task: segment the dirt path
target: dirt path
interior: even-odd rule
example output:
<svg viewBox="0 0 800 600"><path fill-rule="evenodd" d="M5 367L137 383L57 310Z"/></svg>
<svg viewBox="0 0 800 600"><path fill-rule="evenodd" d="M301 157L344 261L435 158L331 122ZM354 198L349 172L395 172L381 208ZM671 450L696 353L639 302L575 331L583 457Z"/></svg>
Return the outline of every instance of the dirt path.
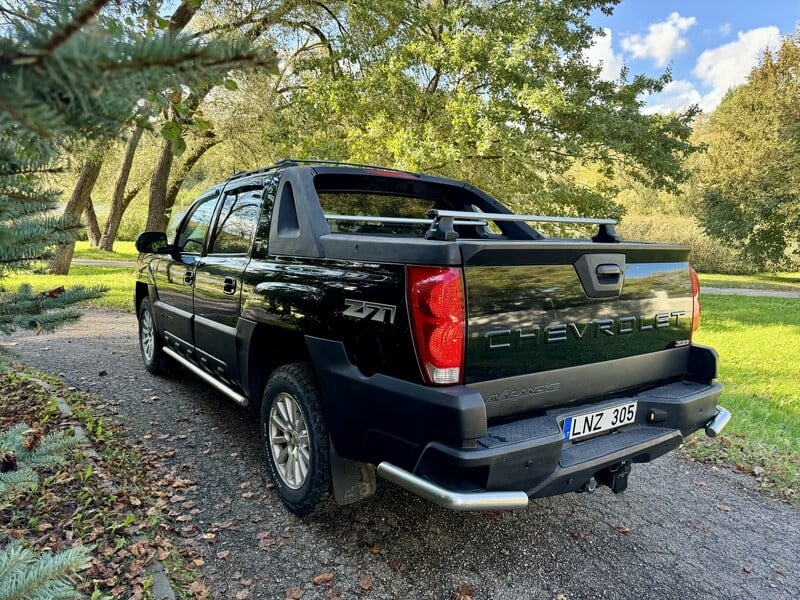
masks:
<svg viewBox="0 0 800 600"><path fill-rule="evenodd" d="M284 600L290 587L303 589L302 600L334 598L413 599L452 600L460 587L477 599L551 599L562 593L569 600L584 598L635 599L800 599L800 514L787 505L763 499L753 491L751 478L685 461L673 454L648 465L634 465L627 493L614 497L606 488L590 495L572 495L533 501L526 511L500 514L461 514L444 511L381 480L377 495L366 502L314 518L298 519L288 513L268 486L255 417L185 372L172 379L153 378L142 367L137 346L135 317L127 313L90 310L80 322L51 336L15 335L12 340L26 363L61 376L69 384L101 395L118 410L131 436L163 450L169 462L197 484L185 494L199 510L191 519L198 532L215 531L216 539L208 548L203 569L213 598L259 598ZM311 579L324 572L334 575L330 586L315 585Z"/></svg>

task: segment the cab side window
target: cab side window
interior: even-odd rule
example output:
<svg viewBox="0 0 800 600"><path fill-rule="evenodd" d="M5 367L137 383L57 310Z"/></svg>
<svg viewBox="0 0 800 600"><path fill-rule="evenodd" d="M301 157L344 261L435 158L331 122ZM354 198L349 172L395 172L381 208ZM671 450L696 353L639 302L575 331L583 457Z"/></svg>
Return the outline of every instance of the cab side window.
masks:
<svg viewBox="0 0 800 600"><path fill-rule="evenodd" d="M176 245L180 252L194 254L198 254L202 253L206 237L208 231L212 220L218 195L214 194L200 200L194 207L189 215L182 224L182 228L178 230L176 241Z"/></svg>
<svg viewBox="0 0 800 600"><path fill-rule="evenodd" d="M251 247L261 210L262 198L262 187L252 187L236 189L226 193L209 250L209 254L247 254Z"/></svg>

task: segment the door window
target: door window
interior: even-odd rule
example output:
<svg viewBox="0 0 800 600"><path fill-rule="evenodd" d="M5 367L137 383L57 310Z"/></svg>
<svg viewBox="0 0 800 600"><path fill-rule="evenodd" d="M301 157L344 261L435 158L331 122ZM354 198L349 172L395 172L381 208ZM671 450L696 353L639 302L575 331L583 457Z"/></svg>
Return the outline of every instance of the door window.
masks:
<svg viewBox="0 0 800 600"><path fill-rule="evenodd" d="M216 193L200 200L195 205L188 217L184 221L181 229L179 229L176 240L176 245L179 251L184 253L199 254L202 252L206 236L213 216L217 198Z"/></svg>
<svg viewBox="0 0 800 600"><path fill-rule="evenodd" d="M226 193L212 240L213 240L208 254L247 254L250 249L260 214L261 206L261 186L257 188L245 188Z"/></svg>

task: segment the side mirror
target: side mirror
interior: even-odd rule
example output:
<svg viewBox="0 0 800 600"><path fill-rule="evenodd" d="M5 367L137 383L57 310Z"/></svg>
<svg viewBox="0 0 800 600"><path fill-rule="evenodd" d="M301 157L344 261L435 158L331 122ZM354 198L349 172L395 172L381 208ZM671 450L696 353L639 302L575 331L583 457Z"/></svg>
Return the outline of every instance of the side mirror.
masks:
<svg viewBox="0 0 800 600"><path fill-rule="evenodd" d="M168 243L166 234L163 232L145 232L139 235L135 243L136 249L141 253L164 253L169 251L170 247Z"/></svg>

